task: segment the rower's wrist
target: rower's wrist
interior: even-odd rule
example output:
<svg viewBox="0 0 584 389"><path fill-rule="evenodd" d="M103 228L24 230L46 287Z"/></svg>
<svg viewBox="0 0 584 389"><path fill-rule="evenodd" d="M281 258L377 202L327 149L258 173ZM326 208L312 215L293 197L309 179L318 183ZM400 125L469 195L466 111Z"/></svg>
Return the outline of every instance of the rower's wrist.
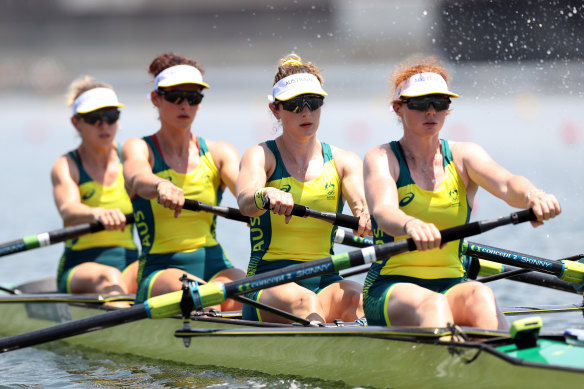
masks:
<svg viewBox="0 0 584 389"><path fill-rule="evenodd" d="M254 202L257 209L262 210L264 209L264 197L266 190L266 188L258 188L254 193Z"/></svg>
<svg viewBox="0 0 584 389"><path fill-rule="evenodd" d="M171 181L165 180L162 180L158 181L155 185L155 189L158 194L159 189L159 185L163 183L169 182Z"/></svg>
<svg viewBox="0 0 584 389"><path fill-rule="evenodd" d="M526 195L526 200L528 205L530 204L532 196L537 193L543 193L544 191L538 188L534 188L530 190L529 190Z"/></svg>
<svg viewBox="0 0 584 389"><path fill-rule="evenodd" d="M414 218L410 218L412 219L408 219L403 225L402 229L404 234L409 236L409 234L407 228L408 224L412 221L417 219Z"/></svg>

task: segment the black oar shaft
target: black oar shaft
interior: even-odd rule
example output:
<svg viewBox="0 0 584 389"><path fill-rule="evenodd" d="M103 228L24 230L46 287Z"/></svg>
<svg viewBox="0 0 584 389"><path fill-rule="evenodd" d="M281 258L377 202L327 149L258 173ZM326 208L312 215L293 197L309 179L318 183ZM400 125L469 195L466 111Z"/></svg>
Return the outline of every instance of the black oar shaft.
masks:
<svg viewBox="0 0 584 389"><path fill-rule="evenodd" d="M196 200L185 199L185 204L184 202L183 208L188 210L195 211L203 211L211 213L232 220L248 223L250 223L250 218L242 214L238 209L227 207L209 205Z"/></svg>
<svg viewBox="0 0 584 389"><path fill-rule="evenodd" d="M143 319L148 317L147 310L143 304L139 304L132 307L117 310L71 322L63 323L59 325L0 339L0 352L4 352L19 349L65 338L114 326L121 324Z"/></svg>
<svg viewBox="0 0 584 389"><path fill-rule="evenodd" d="M349 228L353 230L357 230L359 226L359 218L352 216L339 213L314 210L306 206L298 204L294 204L291 213L292 216L316 218L322 220L327 221L338 226ZM263 208L270 210L270 200L266 197L263 201Z"/></svg>
<svg viewBox="0 0 584 389"><path fill-rule="evenodd" d="M224 285L225 295L228 296L256 291L290 282L304 279L374 262L378 260L385 259L398 254L417 249L412 238L373 246L345 253L335 255L318 260L295 265L228 283ZM502 218L475 222L442 230L441 234L443 243L475 235L503 225L521 223L536 218L531 210L524 210Z"/></svg>
<svg viewBox="0 0 584 389"><path fill-rule="evenodd" d="M551 274L559 277L563 274L564 267L562 263L548 260L543 258L528 255L512 251L502 250L491 246L470 242L468 242L468 246L465 253L467 255L490 260L507 265L516 266Z"/></svg>
<svg viewBox="0 0 584 389"><path fill-rule="evenodd" d="M311 217L319 219L330 222L336 225L352 229L353 230L357 230L359 226L359 218L352 216L339 213L320 211L312 209L307 206L296 204L294 204L291 214L294 216L305 217ZM268 205L269 208L269 202Z"/></svg>
<svg viewBox="0 0 584 389"><path fill-rule="evenodd" d="M11 242L5 243L0 245L0 257L40 247L43 247L58 243L87 234L101 231L105 229L102 223L98 221L64 228L25 237ZM126 214L126 224L130 224L134 223L134 218L133 214Z"/></svg>

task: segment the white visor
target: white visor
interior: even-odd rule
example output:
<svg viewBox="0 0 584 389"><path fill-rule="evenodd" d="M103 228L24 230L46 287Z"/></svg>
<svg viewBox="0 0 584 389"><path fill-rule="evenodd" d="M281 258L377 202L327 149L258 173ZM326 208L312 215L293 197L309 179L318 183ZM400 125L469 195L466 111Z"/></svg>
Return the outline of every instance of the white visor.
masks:
<svg viewBox="0 0 584 389"><path fill-rule="evenodd" d="M202 74L196 67L188 65L177 65L165 69L156 76L155 81L156 88L173 86L181 84L195 84L203 86L205 88L209 88L209 85L203 81Z"/></svg>
<svg viewBox="0 0 584 389"><path fill-rule="evenodd" d="M272 94L270 101L273 102L275 98L280 101L285 101L303 94L315 94L324 96L328 95L323 89L317 77L309 73L298 73L286 77L277 82L273 87Z"/></svg>
<svg viewBox="0 0 584 389"><path fill-rule="evenodd" d="M77 97L72 104L73 114L83 114L107 107L124 107L123 103L120 103L115 92L109 88L100 87L88 90Z"/></svg>
<svg viewBox="0 0 584 389"><path fill-rule="evenodd" d="M432 94L441 94L450 96L455 98L459 95L450 91L449 91L445 80L440 74L427 72L429 73L419 73L414 75L400 84L397 88L394 99L398 99L401 97L415 97Z"/></svg>

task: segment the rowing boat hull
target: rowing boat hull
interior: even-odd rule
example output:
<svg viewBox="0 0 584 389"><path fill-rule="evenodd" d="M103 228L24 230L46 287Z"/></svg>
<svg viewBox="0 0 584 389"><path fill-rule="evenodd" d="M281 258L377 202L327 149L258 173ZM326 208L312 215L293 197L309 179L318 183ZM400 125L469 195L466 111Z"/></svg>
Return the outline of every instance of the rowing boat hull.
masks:
<svg viewBox="0 0 584 389"><path fill-rule="evenodd" d="M232 324L240 321L203 317L191 322L192 331L181 331L191 339L191 346L186 349L181 339L174 336L174 332L183 326L182 320L175 318L139 321L68 338L63 341L109 352L133 355L197 365L208 365L253 370L276 375L292 375L337 381L356 386L395 387L431 387L436 388L468 385L471 381L476 388L523 386L547 388L556 383L580 385L584 377L584 348L540 338L540 347L534 349L529 357L530 362L521 359L527 353L519 352L519 358L512 357L513 351L500 352L505 348L514 348L509 342L492 340L493 346L480 342L451 343L438 341L439 331L399 328L345 326L347 327L307 328L297 326L275 327L256 327L248 325ZM49 326L58 320L75 320L101 313L102 309L81 304L46 303L0 303L0 332L5 335L17 334Z"/></svg>

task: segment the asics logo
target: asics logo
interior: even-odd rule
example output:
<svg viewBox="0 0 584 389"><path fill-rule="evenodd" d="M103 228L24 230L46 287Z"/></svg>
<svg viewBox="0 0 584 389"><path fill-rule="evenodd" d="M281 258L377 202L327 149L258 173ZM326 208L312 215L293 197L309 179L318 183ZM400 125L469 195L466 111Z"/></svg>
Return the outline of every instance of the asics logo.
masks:
<svg viewBox="0 0 584 389"><path fill-rule="evenodd" d="M291 186L288 184L286 184L282 186L281 190L287 193L291 190Z"/></svg>
<svg viewBox="0 0 584 389"><path fill-rule="evenodd" d="M413 200L415 196L414 193L410 192L408 192L399 202L399 206L402 207L403 207L409 204Z"/></svg>
<svg viewBox="0 0 584 389"><path fill-rule="evenodd" d="M95 194L95 190L93 189L92 189L88 192L86 192L82 194L82 200L84 201L89 199Z"/></svg>

